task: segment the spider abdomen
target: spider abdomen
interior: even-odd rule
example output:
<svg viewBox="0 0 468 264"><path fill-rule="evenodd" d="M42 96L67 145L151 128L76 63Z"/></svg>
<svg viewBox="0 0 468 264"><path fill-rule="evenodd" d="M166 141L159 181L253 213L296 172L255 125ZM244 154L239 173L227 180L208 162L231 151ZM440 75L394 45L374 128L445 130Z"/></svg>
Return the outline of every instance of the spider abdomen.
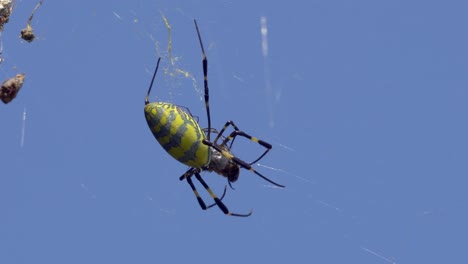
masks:
<svg viewBox="0 0 468 264"><path fill-rule="evenodd" d="M146 104L144 111L147 122L154 136L163 148L174 158L187 166L200 168L206 165L210 160L210 152L209 147L202 142L205 137L204 133L194 118L188 113L181 108L171 103L156 102Z"/></svg>

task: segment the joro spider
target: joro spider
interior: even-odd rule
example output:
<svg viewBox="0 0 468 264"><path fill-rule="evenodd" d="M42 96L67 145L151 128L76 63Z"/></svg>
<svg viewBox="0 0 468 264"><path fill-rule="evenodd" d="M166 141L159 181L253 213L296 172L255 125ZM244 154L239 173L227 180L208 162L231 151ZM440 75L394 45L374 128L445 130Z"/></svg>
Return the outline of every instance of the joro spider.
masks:
<svg viewBox="0 0 468 264"><path fill-rule="evenodd" d="M271 144L251 136L239 129L233 121L227 121L223 128L218 132L211 125L207 69L208 63L197 22L194 20L203 58L204 90L204 97L207 116L208 128L202 129L187 108L183 108L171 103L161 102L149 102L149 97L158 69L161 58L159 58L145 99L145 116L149 127L156 139L171 156L180 162L190 167L179 179L182 181L186 179L203 210L217 205L226 215L244 217L250 216L252 211L246 214L231 213L222 201L226 191L226 187L220 200L199 174L203 171L215 172L227 178L229 185L239 178L240 167L252 172L274 185L280 187L284 186L274 182L255 170L251 165L257 162L265 156L273 146ZM249 163L242 160L233 155L230 150L234 141L237 136L241 136L261 145L266 150L257 159ZM207 206L199 194L192 180L192 175L198 180L214 200L214 204ZM223 134L230 125L235 130L228 136L224 138ZM211 133L217 134L214 141L210 141Z"/></svg>

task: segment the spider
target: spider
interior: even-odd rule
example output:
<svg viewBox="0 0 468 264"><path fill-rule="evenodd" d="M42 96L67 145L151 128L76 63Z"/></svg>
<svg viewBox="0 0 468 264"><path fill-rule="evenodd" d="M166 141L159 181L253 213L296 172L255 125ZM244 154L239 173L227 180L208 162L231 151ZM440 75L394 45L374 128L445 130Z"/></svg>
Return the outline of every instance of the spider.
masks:
<svg viewBox="0 0 468 264"><path fill-rule="evenodd" d="M187 181L195 195L201 208L205 210L215 205L219 207L224 214L232 216L245 217L250 216L252 212L242 214L230 212L222 200L226 192L226 187L222 196L218 198L201 176L202 171L214 172L228 179L229 186L238 179L241 167L248 170L274 185L280 187L285 187L275 182L255 170L252 165L264 157L271 150L272 145L262 140L256 138L240 130L233 121L227 121L224 126L219 132L211 126L211 120L209 102L208 78L207 73L208 63L197 22L194 20L196 30L201 49L204 79L204 96L208 127L202 130L197 122L188 109L166 102L149 102L149 97L159 66L161 58L159 58L145 99L145 116L149 127L156 139L171 156L180 162L190 167L179 179ZM246 138L265 148L264 152L255 160L249 163L240 159L232 154L231 148L237 136ZM207 206L199 194L192 180L192 175L196 178L214 200L214 204ZM222 135L229 126L235 130L226 137ZM217 134L213 141L211 141L211 134Z"/></svg>

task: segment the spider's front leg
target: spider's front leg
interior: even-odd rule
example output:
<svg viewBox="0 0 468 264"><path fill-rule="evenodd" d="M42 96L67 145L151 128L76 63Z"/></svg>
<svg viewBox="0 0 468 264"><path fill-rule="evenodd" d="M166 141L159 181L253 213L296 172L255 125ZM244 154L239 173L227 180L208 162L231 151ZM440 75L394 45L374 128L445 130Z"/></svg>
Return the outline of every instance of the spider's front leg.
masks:
<svg viewBox="0 0 468 264"><path fill-rule="evenodd" d="M268 178L257 171L248 163L236 157L231 153L230 152L223 149L218 145L215 144L211 142L206 139L203 139L203 144L207 145L213 148L220 153L225 157L238 165L243 168L249 170L265 180L276 186L284 188L286 186L277 183L269 179ZM258 160L265 155L262 155Z"/></svg>
<svg viewBox="0 0 468 264"><path fill-rule="evenodd" d="M237 136L241 136L261 145L262 146L266 149L265 152L252 162L248 164L251 165L257 162L263 158L272 148L272 145L264 141L254 137L242 131L237 127L233 121L229 120L228 120L217 136L214 141L214 144L217 144L217 142L222 135L229 126L232 126L234 130L229 136L225 138L221 144L220 143L221 146L226 145L231 141L229 148L229 149L233 147L232 146L236 137Z"/></svg>

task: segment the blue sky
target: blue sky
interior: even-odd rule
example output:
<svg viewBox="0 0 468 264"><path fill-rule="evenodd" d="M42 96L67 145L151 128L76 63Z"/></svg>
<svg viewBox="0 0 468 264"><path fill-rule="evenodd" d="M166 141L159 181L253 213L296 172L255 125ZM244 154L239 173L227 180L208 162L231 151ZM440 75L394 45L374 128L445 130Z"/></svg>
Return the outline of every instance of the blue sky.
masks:
<svg viewBox="0 0 468 264"><path fill-rule="evenodd" d="M198 262L328 263L463 263L468 261L465 251L468 218L467 175L468 54L467 3L462 1L301 1L284 3L271 1L111 1L45 1L35 15L32 24L38 39L29 44L17 38L37 2L17 0L12 16L2 35L3 53L0 75L5 80L18 72L27 73L24 86L15 100L0 109L2 146L0 150L0 263L165 263ZM150 133L143 115L144 98L158 56L162 56L161 68L151 98L189 107L205 128L206 119L200 92L203 80L200 50L193 23L195 17L198 21L209 61L209 77L213 126L219 129L228 120L234 120L241 129L272 144L274 149L255 168L273 180L285 185L286 189L278 189L246 170L223 200L232 211L241 213L253 209L253 215L246 219L224 216L218 208L201 211L187 183L177 180L187 168L166 154ZM262 151L252 142L239 140L232 151L248 161ZM203 177L217 194L221 194L226 181L214 173L204 173ZM261 17L267 18L269 56L262 56ZM172 28L172 55L176 60L172 67L167 50L168 34L162 15L167 18ZM196 81L176 73L177 68L190 73ZM197 186L208 202L209 196Z"/></svg>

